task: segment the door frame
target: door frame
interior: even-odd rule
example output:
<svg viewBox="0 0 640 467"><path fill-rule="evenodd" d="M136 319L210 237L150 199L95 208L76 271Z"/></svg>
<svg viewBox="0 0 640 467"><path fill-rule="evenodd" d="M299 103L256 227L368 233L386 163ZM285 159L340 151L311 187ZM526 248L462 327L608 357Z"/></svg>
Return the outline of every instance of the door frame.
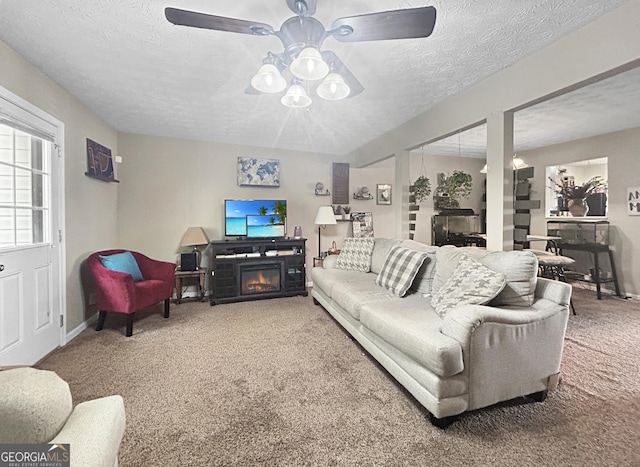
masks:
<svg viewBox="0 0 640 467"><path fill-rule="evenodd" d="M57 297L57 308L61 317L63 325L59 327L59 346L63 346L67 343L66 282L66 265L65 218L65 123L0 85L0 100L6 102L11 108L6 111L9 116L13 116L20 121L26 123L43 132L53 134L54 140L52 146L50 166L51 170L51 203L56 203L57 232L51 222L50 252L57 255L57 269L52 269L53 273L59 275L58 290L54 291L54 297ZM50 209L53 221L54 210Z"/></svg>

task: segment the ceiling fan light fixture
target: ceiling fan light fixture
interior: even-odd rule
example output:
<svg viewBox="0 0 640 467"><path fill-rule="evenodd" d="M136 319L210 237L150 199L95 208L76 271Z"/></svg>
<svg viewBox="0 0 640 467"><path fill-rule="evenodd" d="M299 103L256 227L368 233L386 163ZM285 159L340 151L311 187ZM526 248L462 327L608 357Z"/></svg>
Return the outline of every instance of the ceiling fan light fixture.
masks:
<svg viewBox="0 0 640 467"><path fill-rule="evenodd" d="M351 91L349 86L345 82L342 76L335 72L330 72L317 89L317 94L322 98L328 100L340 100L348 97Z"/></svg>
<svg viewBox="0 0 640 467"><path fill-rule="evenodd" d="M301 51L296 59L291 64L290 69L295 77L305 80L318 80L324 78L329 72L329 67L323 59L318 49L312 46L308 46Z"/></svg>
<svg viewBox="0 0 640 467"><path fill-rule="evenodd" d="M304 89L300 84L293 84L282 98L281 103L285 106L292 108L302 108L306 107L310 105L312 101Z"/></svg>
<svg viewBox="0 0 640 467"><path fill-rule="evenodd" d="M283 91L286 87L287 83L276 66L270 63L263 64L251 80L251 85L257 90L264 93L277 93Z"/></svg>

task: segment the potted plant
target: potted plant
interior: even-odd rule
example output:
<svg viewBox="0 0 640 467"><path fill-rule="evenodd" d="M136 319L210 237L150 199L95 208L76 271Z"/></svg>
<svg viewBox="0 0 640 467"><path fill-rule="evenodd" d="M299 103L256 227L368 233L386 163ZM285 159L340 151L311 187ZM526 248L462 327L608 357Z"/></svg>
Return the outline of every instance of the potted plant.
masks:
<svg viewBox="0 0 640 467"><path fill-rule="evenodd" d="M414 183L410 188L410 192L412 192L414 196L416 205L422 201L431 194L431 188L430 181L425 175L421 175Z"/></svg>
<svg viewBox="0 0 640 467"><path fill-rule="evenodd" d="M443 174L439 174L439 183L434 196L434 208L439 211L450 209L459 209L460 205L459 198L468 198L471 193L472 187L472 176L464 171L456 170L448 177Z"/></svg>
<svg viewBox="0 0 640 467"><path fill-rule="evenodd" d="M342 207L343 217L343 219L349 219L350 217L350 215L351 207L348 205Z"/></svg>
<svg viewBox="0 0 640 467"><path fill-rule="evenodd" d="M577 217L582 217L587 214L589 207L585 199L592 194L605 192L608 186L606 181L600 176L595 176L580 185L576 185L571 181L564 181L560 183L556 180L550 177L549 178L553 183L555 192L566 201L568 209L572 216Z"/></svg>

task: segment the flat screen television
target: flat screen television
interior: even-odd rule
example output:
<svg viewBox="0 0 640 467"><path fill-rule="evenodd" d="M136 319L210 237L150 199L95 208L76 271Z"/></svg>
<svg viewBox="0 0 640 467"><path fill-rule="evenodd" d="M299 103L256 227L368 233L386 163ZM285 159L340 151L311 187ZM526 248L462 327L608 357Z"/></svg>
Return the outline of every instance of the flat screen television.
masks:
<svg viewBox="0 0 640 467"><path fill-rule="evenodd" d="M282 234L276 236L285 236L286 231L286 200L272 200L258 199L254 200L244 199L239 199L231 200L225 200L225 236L247 236L247 216L251 215L275 217L275 223L282 224L285 230Z"/></svg>
<svg viewBox="0 0 640 467"><path fill-rule="evenodd" d="M247 235L248 238L282 237L284 237L286 233L286 218L280 220L279 216L275 215L246 215Z"/></svg>

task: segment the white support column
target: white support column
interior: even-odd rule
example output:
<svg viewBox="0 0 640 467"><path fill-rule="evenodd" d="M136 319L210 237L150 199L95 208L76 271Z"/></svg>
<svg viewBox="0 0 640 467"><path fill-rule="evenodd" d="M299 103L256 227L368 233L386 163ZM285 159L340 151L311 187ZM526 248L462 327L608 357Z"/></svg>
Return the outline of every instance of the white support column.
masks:
<svg viewBox="0 0 640 467"><path fill-rule="evenodd" d="M409 197L410 171L410 153L406 151L395 153L395 178L392 197L395 222L395 238L409 239Z"/></svg>
<svg viewBox="0 0 640 467"><path fill-rule="evenodd" d="M514 190L512 160L513 156L513 112L501 112L487 116L487 187L486 192L487 198L486 202L487 216L487 250L505 251L513 249L514 227L513 223L514 205Z"/></svg>

